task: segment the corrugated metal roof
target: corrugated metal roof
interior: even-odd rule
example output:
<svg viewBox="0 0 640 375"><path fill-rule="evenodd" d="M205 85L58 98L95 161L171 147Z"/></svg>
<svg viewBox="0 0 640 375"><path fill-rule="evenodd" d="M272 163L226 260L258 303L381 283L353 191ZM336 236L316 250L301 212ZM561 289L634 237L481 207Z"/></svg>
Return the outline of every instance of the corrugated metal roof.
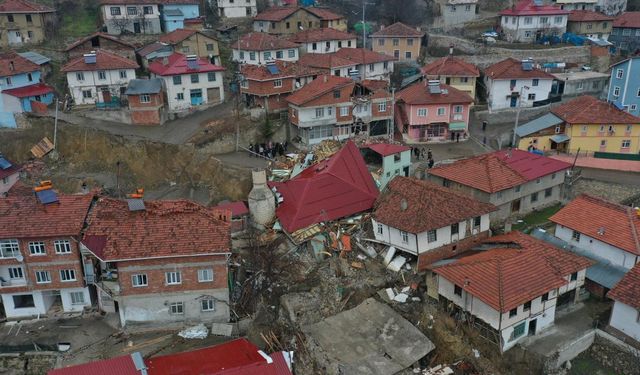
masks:
<svg viewBox="0 0 640 375"><path fill-rule="evenodd" d="M556 143L562 143L570 140L570 138L568 135L564 134L557 134L551 137L550 136L550 140Z"/></svg>
<svg viewBox="0 0 640 375"><path fill-rule="evenodd" d="M32 51L27 52L18 53L21 57L25 58L38 65L42 65L50 62L52 60L51 59L45 56L38 53Z"/></svg>
<svg viewBox="0 0 640 375"><path fill-rule="evenodd" d="M48 375L85 375L89 374L94 375L140 375L144 373L136 369L136 366L131 355L125 355L114 358L87 363L75 366L48 371Z"/></svg>
<svg viewBox="0 0 640 375"><path fill-rule="evenodd" d="M125 94L128 95L135 95L144 94L159 93L162 89L162 80L158 78L152 79L134 79L130 81Z"/></svg>
<svg viewBox="0 0 640 375"><path fill-rule="evenodd" d="M516 133L519 137L523 137L534 133L547 128L560 124L564 122L561 118L551 113L548 113L544 115L520 126L516 129Z"/></svg>

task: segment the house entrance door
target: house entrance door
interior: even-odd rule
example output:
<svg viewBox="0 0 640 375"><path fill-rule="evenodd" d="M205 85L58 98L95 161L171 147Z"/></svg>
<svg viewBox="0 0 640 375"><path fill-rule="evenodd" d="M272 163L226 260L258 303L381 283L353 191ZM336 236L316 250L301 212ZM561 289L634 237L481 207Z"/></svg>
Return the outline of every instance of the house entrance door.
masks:
<svg viewBox="0 0 640 375"><path fill-rule="evenodd" d="M133 25L134 29L134 33L138 34L141 33L141 26L139 22L134 22Z"/></svg>
<svg viewBox="0 0 640 375"><path fill-rule="evenodd" d="M519 212L520 208L521 200L519 199L515 199L517 200L512 201L511 210L512 213L516 213Z"/></svg>
<svg viewBox="0 0 640 375"><path fill-rule="evenodd" d="M511 96L510 103L510 107L515 108L517 105L518 97L514 96Z"/></svg>
<svg viewBox="0 0 640 375"><path fill-rule="evenodd" d="M536 334L537 320L538 319L534 319L529 322L529 326L528 335L531 336L535 335Z"/></svg>

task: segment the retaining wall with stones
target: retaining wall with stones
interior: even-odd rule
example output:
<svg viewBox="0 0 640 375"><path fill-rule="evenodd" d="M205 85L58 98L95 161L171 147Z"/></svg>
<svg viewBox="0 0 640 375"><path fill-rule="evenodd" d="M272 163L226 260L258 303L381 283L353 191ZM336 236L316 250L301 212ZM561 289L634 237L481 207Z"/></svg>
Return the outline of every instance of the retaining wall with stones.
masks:
<svg viewBox="0 0 640 375"><path fill-rule="evenodd" d="M40 375L45 374L56 366L59 354L55 352L44 351L44 352L10 353L6 353L0 354L0 374L9 375Z"/></svg>
<svg viewBox="0 0 640 375"><path fill-rule="evenodd" d="M589 349L589 355L603 366L614 370L614 373L622 375L638 375L638 366L640 362L640 357L637 350L633 354L633 350L628 346L609 334L598 329L593 345Z"/></svg>

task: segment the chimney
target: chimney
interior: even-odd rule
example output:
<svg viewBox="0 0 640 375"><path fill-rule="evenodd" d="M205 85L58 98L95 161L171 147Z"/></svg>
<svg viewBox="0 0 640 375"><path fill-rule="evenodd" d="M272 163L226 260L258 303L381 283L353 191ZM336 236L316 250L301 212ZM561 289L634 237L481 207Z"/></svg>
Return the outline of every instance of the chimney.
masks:
<svg viewBox="0 0 640 375"><path fill-rule="evenodd" d="M454 46L452 43L449 47L449 55L453 55L454 50Z"/></svg>
<svg viewBox="0 0 640 375"><path fill-rule="evenodd" d="M170 63L169 62L168 56L167 58L166 56L162 58L162 63L165 67L166 66Z"/></svg>
<svg viewBox="0 0 640 375"><path fill-rule="evenodd" d="M328 82L328 75L324 75L323 78L323 82L326 83Z"/></svg>
<svg viewBox="0 0 640 375"><path fill-rule="evenodd" d="M97 57L95 51L91 51L90 53L84 54L83 53L84 61L87 64L96 64Z"/></svg>
<svg viewBox="0 0 640 375"><path fill-rule="evenodd" d="M15 70L14 63L13 61L10 61L9 65L9 69L10 71L14 71Z"/></svg>

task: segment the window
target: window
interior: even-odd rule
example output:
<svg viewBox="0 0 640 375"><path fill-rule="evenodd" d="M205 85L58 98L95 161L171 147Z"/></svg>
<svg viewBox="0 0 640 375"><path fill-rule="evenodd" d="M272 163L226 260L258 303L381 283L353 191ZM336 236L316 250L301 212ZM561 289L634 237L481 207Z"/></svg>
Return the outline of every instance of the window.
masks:
<svg viewBox="0 0 640 375"><path fill-rule="evenodd" d="M405 58L407 59L411 59L412 57L412 53L410 51L406 51L405 54Z"/></svg>
<svg viewBox="0 0 640 375"><path fill-rule="evenodd" d="M404 231L401 231L402 242L406 244L408 243L408 233Z"/></svg>
<svg viewBox="0 0 640 375"><path fill-rule="evenodd" d="M455 105L457 106L454 106L454 113L459 114L463 112L463 106L459 105Z"/></svg>
<svg viewBox="0 0 640 375"><path fill-rule="evenodd" d="M14 308L18 309L23 308L31 308L35 307L34 299L32 294L26 294L22 295L13 295L13 298Z"/></svg>
<svg viewBox="0 0 640 375"><path fill-rule="evenodd" d="M135 287L143 287L148 285L147 275L145 274L136 274L132 275L132 286Z"/></svg>
<svg viewBox="0 0 640 375"><path fill-rule="evenodd" d="M271 60L271 52L269 51L267 51L263 53L264 59L265 61L270 60Z"/></svg>
<svg viewBox="0 0 640 375"><path fill-rule="evenodd" d="M531 301L527 301L529 302L524 303L523 310L525 311L529 311L531 308Z"/></svg>
<svg viewBox="0 0 640 375"><path fill-rule="evenodd" d="M20 254L19 249L18 241L16 240L0 240L0 258L13 258Z"/></svg>
<svg viewBox="0 0 640 375"><path fill-rule="evenodd" d="M24 277L23 271L22 267L9 267L8 270L10 279L23 279Z"/></svg>
<svg viewBox="0 0 640 375"><path fill-rule="evenodd" d="M385 42L386 41L382 38L379 38L378 41L378 45L380 46L384 46Z"/></svg>
<svg viewBox="0 0 640 375"><path fill-rule="evenodd" d="M392 41L393 46L399 46L399 39L395 38Z"/></svg>
<svg viewBox="0 0 640 375"><path fill-rule="evenodd" d="M554 180L556 177L556 173L554 173L551 175L551 179Z"/></svg>
<svg viewBox="0 0 640 375"><path fill-rule="evenodd" d="M520 337L524 335L525 331L525 323L527 322L522 322L514 327L514 329L512 333L512 339L515 339Z"/></svg>
<svg viewBox="0 0 640 375"><path fill-rule="evenodd" d="M169 285L174 285L181 284L181 274L178 270L174 272L166 272L165 274L166 280L166 284Z"/></svg>
<svg viewBox="0 0 640 375"><path fill-rule="evenodd" d="M622 35L625 36L630 36L631 34L631 29L630 29L627 28L622 30Z"/></svg>
<svg viewBox="0 0 640 375"><path fill-rule="evenodd" d="M613 125L609 125L608 130L609 133L611 133L615 132L615 126Z"/></svg>
<svg viewBox="0 0 640 375"><path fill-rule="evenodd" d="M563 20L563 17L561 16L557 16L554 18L554 22L557 24L561 24Z"/></svg>
<svg viewBox="0 0 640 375"><path fill-rule="evenodd" d="M175 75L177 76L173 76L173 84L176 85L181 85L182 83L182 79L180 75Z"/></svg>
<svg viewBox="0 0 640 375"><path fill-rule="evenodd" d="M586 29L591 29L593 28L593 24L589 23L586 25Z"/></svg>
<svg viewBox="0 0 640 375"><path fill-rule="evenodd" d="M90 90L83 90L82 93L84 99L88 99L92 98L92 91Z"/></svg>
<svg viewBox="0 0 640 375"><path fill-rule="evenodd" d="M528 100L531 101L535 101L536 97L536 94L535 93L532 93L528 94Z"/></svg>
<svg viewBox="0 0 640 375"><path fill-rule="evenodd" d="M515 187L514 190L516 193L520 192L521 190L521 186L519 185Z"/></svg>
<svg viewBox="0 0 640 375"><path fill-rule="evenodd" d="M613 92L613 96L618 97L620 94L620 87L615 86Z"/></svg>
<svg viewBox="0 0 640 375"><path fill-rule="evenodd" d="M541 183L541 179L539 178L536 179L536 184L540 184Z"/></svg>
<svg viewBox="0 0 640 375"><path fill-rule="evenodd" d="M532 34L531 35L531 31L525 31L525 36L526 38L530 38Z"/></svg>
<svg viewBox="0 0 640 375"><path fill-rule="evenodd" d="M198 270L198 282L212 282L213 280L213 269L202 269Z"/></svg>
<svg viewBox="0 0 640 375"><path fill-rule="evenodd" d="M40 241L36 242L29 242L29 251L31 255L44 255L46 254L45 247L45 243Z"/></svg>
<svg viewBox="0 0 640 375"><path fill-rule="evenodd" d="M503 193L502 191L498 191L496 194L496 196L499 200L500 199L503 197Z"/></svg>
<svg viewBox="0 0 640 375"><path fill-rule="evenodd" d="M180 315L184 313L184 306L183 302L174 302L169 305L169 313L175 315Z"/></svg>
<svg viewBox="0 0 640 375"><path fill-rule="evenodd" d="M511 90L513 90L517 84L517 80L513 79L515 80L510 80L510 84Z"/></svg>
<svg viewBox="0 0 640 375"><path fill-rule="evenodd" d="M539 79L533 79L532 82L532 86L538 86L539 84Z"/></svg>
<svg viewBox="0 0 640 375"><path fill-rule="evenodd" d="M509 311L509 318L515 317L517 314L517 308L514 308Z"/></svg>
<svg viewBox="0 0 640 375"><path fill-rule="evenodd" d="M191 73L190 78L191 83L199 83L199 74L192 74Z"/></svg>
<svg viewBox="0 0 640 375"><path fill-rule="evenodd" d="M559 125L558 124L555 128L555 134L559 134L561 131L561 126Z"/></svg>
<svg viewBox="0 0 640 375"><path fill-rule="evenodd" d="M256 60L256 53L254 52L250 52L249 55L250 60L252 61Z"/></svg>
<svg viewBox="0 0 640 375"><path fill-rule="evenodd" d="M122 79L126 79L127 77L127 71L125 70L120 70L119 73L120 78Z"/></svg>
<svg viewBox="0 0 640 375"><path fill-rule="evenodd" d="M85 77L84 79L84 73L82 72L77 72L76 75L76 80L80 81L84 81ZM10 84L10 82L7 83Z"/></svg>
<svg viewBox="0 0 640 375"><path fill-rule="evenodd" d="M295 51L294 49L290 49L289 51L288 49L288 57L291 58L295 58Z"/></svg>
<svg viewBox="0 0 640 375"><path fill-rule="evenodd" d="M68 270L60 270L60 278L62 282L66 282L75 281L76 279L75 270L71 269L66 269Z"/></svg>
<svg viewBox="0 0 640 375"><path fill-rule="evenodd" d="M381 235L383 234L383 225L379 223L377 225L377 233Z"/></svg>
<svg viewBox="0 0 640 375"><path fill-rule="evenodd" d="M579 273L575 272L571 274L570 279L572 281L576 281L578 276L578 274Z"/></svg>
<svg viewBox="0 0 640 375"><path fill-rule="evenodd" d="M209 82L213 82L216 81L216 73L214 72L208 72L208 80Z"/></svg>
<svg viewBox="0 0 640 375"><path fill-rule="evenodd" d="M531 203L537 202L538 200L538 192L536 192L531 194Z"/></svg>
<svg viewBox="0 0 640 375"><path fill-rule="evenodd" d="M460 297L462 296L462 288L459 286L454 284L454 294Z"/></svg>
<svg viewBox="0 0 640 375"><path fill-rule="evenodd" d="M7 85L10 85L8 86L12 85L12 82L11 77L7 77L6 80Z"/></svg>
<svg viewBox="0 0 640 375"><path fill-rule="evenodd" d="M70 292L71 301L72 305L84 305L85 303L85 297L84 292L80 291L78 292Z"/></svg>
<svg viewBox="0 0 640 375"><path fill-rule="evenodd" d="M141 94L139 98L140 103L150 103L150 95L148 94Z"/></svg>
<svg viewBox="0 0 640 375"><path fill-rule="evenodd" d="M456 6L454 5L450 7L450 12L455 13L456 11Z"/></svg>
<svg viewBox="0 0 640 375"><path fill-rule="evenodd" d="M127 14L130 15L137 15L137 8L135 7L127 7Z"/></svg>
<svg viewBox="0 0 640 375"><path fill-rule="evenodd" d="M387 103L385 102L380 102L382 103L378 103L378 111L381 112L386 112L387 107Z"/></svg>
<svg viewBox="0 0 640 375"><path fill-rule="evenodd" d="M409 46L413 46L414 42L414 39L412 38L408 38L407 41L407 45Z"/></svg>
<svg viewBox="0 0 640 375"><path fill-rule="evenodd" d="M545 188L545 192L544 194L545 198L548 198L552 196L553 188L551 187L546 189Z"/></svg>
<svg viewBox="0 0 640 375"><path fill-rule="evenodd" d="M184 93L177 93L176 97L176 101L177 100L181 101L184 100Z"/></svg>
<svg viewBox="0 0 640 375"><path fill-rule="evenodd" d="M548 17L540 17L540 23L545 24L549 23L549 21Z"/></svg>
<svg viewBox="0 0 640 375"><path fill-rule="evenodd" d="M436 230L429 230L427 233L427 237L428 243L436 242L437 240L437 234Z"/></svg>
<svg viewBox="0 0 640 375"><path fill-rule="evenodd" d="M374 66L375 68L374 64L370 64L368 65L369 71L374 71Z"/></svg>
<svg viewBox="0 0 640 375"><path fill-rule="evenodd" d="M106 72L104 71L98 71L98 79L101 80L106 80Z"/></svg>
<svg viewBox="0 0 640 375"><path fill-rule="evenodd" d="M425 108L419 108L417 111L417 116L422 117L426 117L427 115L427 109Z"/></svg>
<svg viewBox="0 0 640 375"><path fill-rule="evenodd" d="M446 109L443 107L439 107L437 110L437 115L440 116L444 116L446 113Z"/></svg>
<svg viewBox="0 0 640 375"><path fill-rule="evenodd" d="M340 107L340 116L343 117L348 116L349 114L349 107Z"/></svg>
<svg viewBox="0 0 640 375"><path fill-rule="evenodd" d="M286 29L290 29L290 22L286 22L285 25Z"/></svg>
<svg viewBox="0 0 640 375"><path fill-rule="evenodd" d="M31 73L27 73L27 78L29 82L32 82L33 80L32 74Z"/></svg>
<svg viewBox="0 0 640 375"><path fill-rule="evenodd" d="M111 7L110 10L111 15L113 16L117 16L121 15L121 11L120 7Z"/></svg>
<svg viewBox="0 0 640 375"><path fill-rule="evenodd" d="M478 216L474 218L473 226L476 228L480 227L481 225L481 216Z"/></svg>
<svg viewBox="0 0 640 375"><path fill-rule="evenodd" d="M592 89L599 89L599 83L601 82L597 81L593 81L592 84Z"/></svg>
<svg viewBox="0 0 640 375"><path fill-rule="evenodd" d="M451 225L451 234L454 235L459 233L459 223L455 223Z"/></svg>
<svg viewBox="0 0 640 375"><path fill-rule="evenodd" d="M70 241L68 240L55 240L54 242L54 246L56 254L66 254L71 253L71 248Z"/></svg>
<svg viewBox="0 0 640 375"><path fill-rule="evenodd" d="M215 311L215 301L212 299L205 299L201 300L201 311L205 312L210 311Z"/></svg>
<svg viewBox="0 0 640 375"><path fill-rule="evenodd" d="M394 50L394 58L398 58L399 60L400 56L400 51L398 50Z"/></svg>
<svg viewBox="0 0 640 375"><path fill-rule="evenodd" d="M627 125L625 129L626 132L631 132L632 128L632 125Z"/></svg>
<svg viewBox="0 0 640 375"><path fill-rule="evenodd" d="M324 108L316 108L315 113L315 117L318 118L324 117Z"/></svg>
<svg viewBox="0 0 640 375"><path fill-rule="evenodd" d="M574 230L572 233L572 235L571 239L577 242L579 242L581 237L581 233L577 231Z"/></svg>
<svg viewBox="0 0 640 375"><path fill-rule="evenodd" d="M26 14L25 16L26 20L27 23L31 23L33 22L32 20L32 16L30 14Z"/></svg>
<svg viewBox="0 0 640 375"><path fill-rule="evenodd" d="M532 17L524 17L524 23L525 25L529 25L532 24Z"/></svg>
<svg viewBox="0 0 640 375"><path fill-rule="evenodd" d="M36 283L40 284L49 283L51 282L51 276L49 271L35 271L36 281Z"/></svg>
<svg viewBox="0 0 640 375"><path fill-rule="evenodd" d="M283 59L284 51L276 51L276 59Z"/></svg>
<svg viewBox="0 0 640 375"><path fill-rule="evenodd" d="M143 6L143 13L144 15L148 15L153 14L153 7L151 6Z"/></svg>
<svg viewBox="0 0 640 375"><path fill-rule="evenodd" d="M281 79L277 79L276 81L275 79L273 84L275 88L279 88L282 87L283 83L282 85L282 81Z"/></svg>
<svg viewBox="0 0 640 375"><path fill-rule="evenodd" d="M549 293L548 292L544 294L543 294L541 298L542 302L544 302L548 301L549 297Z"/></svg>
<svg viewBox="0 0 640 375"><path fill-rule="evenodd" d="M182 52L186 54L188 54L190 50L189 46L183 46L182 48Z"/></svg>

